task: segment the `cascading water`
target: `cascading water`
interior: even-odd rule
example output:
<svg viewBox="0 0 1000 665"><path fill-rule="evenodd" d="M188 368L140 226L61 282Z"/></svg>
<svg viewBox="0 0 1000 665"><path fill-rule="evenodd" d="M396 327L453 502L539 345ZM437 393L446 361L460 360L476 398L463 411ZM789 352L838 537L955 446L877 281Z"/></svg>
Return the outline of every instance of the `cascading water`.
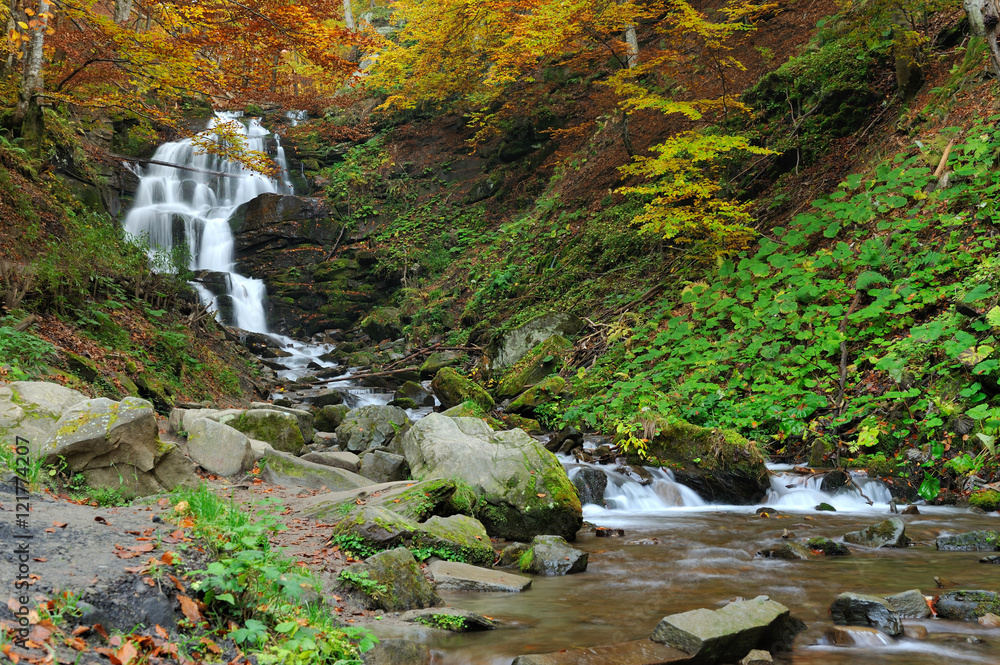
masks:
<svg viewBox="0 0 1000 665"><path fill-rule="evenodd" d="M173 256L175 247L187 245L190 269L211 271L226 274L226 294L213 294L202 284L194 285L205 304L216 309L219 296L231 297L233 324L247 331L267 332L265 309L266 288L262 281L241 275L234 271L233 236L228 221L236 207L264 193L291 193L292 187L288 177L284 151L276 135L275 161L281 170L280 181L265 177L233 162L201 150L188 139L163 144L156 151L150 164L140 172L140 181L132 209L125 218L124 227L128 233L146 240L153 255L163 267L163 258ZM230 123L244 137L248 150L266 152L265 138L271 134L253 117L245 124L241 121L242 113L218 112L209 122L206 134L213 136L213 129L223 123Z"/></svg>

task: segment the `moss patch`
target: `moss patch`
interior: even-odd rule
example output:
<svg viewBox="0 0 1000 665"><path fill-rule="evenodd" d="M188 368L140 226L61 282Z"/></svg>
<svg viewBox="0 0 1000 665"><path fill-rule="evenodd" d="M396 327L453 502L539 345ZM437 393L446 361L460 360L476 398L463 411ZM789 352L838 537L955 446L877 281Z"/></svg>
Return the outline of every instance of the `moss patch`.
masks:
<svg viewBox="0 0 1000 665"><path fill-rule="evenodd" d="M993 490L980 490L972 494L969 499L969 505L972 507L977 507L987 512L992 512L1000 509L1000 492Z"/></svg>
<svg viewBox="0 0 1000 665"><path fill-rule="evenodd" d="M534 347L530 352L510 369L500 380L495 393L502 398L512 397L533 386L549 375L556 371L562 363L564 357L572 348L572 343L564 337L555 335Z"/></svg>
<svg viewBox="0 0 1000 665"><path fill-rule="evenodd" d="M447 367L439 370L432 381L432 389L442 403L447 407L455 406L466 401L472 401L485 411L492 411L495 407L495 403L492 397L480 386L451 368Z"/></svg>

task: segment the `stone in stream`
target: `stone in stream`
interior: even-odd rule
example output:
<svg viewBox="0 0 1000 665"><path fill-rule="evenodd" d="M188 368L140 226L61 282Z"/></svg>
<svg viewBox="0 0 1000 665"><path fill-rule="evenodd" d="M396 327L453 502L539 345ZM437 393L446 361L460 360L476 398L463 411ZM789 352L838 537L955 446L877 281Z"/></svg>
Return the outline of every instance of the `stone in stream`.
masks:
<svg viewBox="0 0 1000 665"><path fill-rule="evenodd" d="M769 665L774 662L771 654L767 651L758 649L754 649L740 661L740 665Z"/></svg>
<svg viewBox="0 0 1000 665"><path fill-rule="evenodd" d="M531 549L531 545L527 543L513 543L503 549L494 565L498 568L519 568L521 557L525 555Z"/></svg>
<svg viewBox="0 0 1000 665"><path fill-rule="evenodd" d="M339 390L325 390L307 399L312 406L318 409L327 406L332 406L342 404L345 399L344 392Z"/></svg>
<svg viewBox="0 0 1000 665"><path fill-rule="evenodd" d="M363 654L362 659L364 665L430 665L431 659L430 649L426 645L410 640L395 638L380 638L378 642L368 651Z"/></svg>
<svg viewBox="0 0 1000 665"><path fill-rule="evenodd" d="M789 560L807 560L812 558L812 554L807 547L794 542L784 542L757 552L757 556L765 558L769 558Z"/></svg>
<svg viewBox="0 0 1000 665"><path fill-rule="evenodd" d="M606 490L608 479L606 474L603 470L591 467L582 467L576 474L573 479L573 483L577 489L580 499L581 504L594 504L600 506L604 506L604 494Z"/></svg>
<svg viewBox="0 0 1000 665"><path fill-rule="evenodd" d="M844 625L857 625L874 627L891 636L899 636L902 632L902 622L899 615L890 603L882 597L870 595L846 592L839 595L830 608L831 613L834 623Z"/></svg>
<svg viewBox="0 0 1000 665"><path fill-rule="evenodd" d="M225 477L248 471L254 466L254 456L247 436L235 429L208 419L196 420L188 432L187 446L189 457L209 473Z"/></svg>
<svg viewBox="0 0 1000 665"><path fill-rule="evenodd" d="M344 404L322 406L314 412L314 426L316 431L321 432L335 432L343 421L346 415L350 412L350 408Z"/></svg>
<svg viewBox="0 0 1000 665"><path fill-rule="evenodd" d="M361 459L353 453L347 452L326 451L322 452L312 452L302 456L300 459L322 465L345 469L353 473L357 473L361 463Z"/></svg>
<svg viewBox="0 0 1000 665"><path fill-rule="evenodd" d="M441 560L435 560L428 567L438 589L485 592L521 592L530 587L532 579L509 572L493 570L463 563Z"/></svg>
<svg viewBox="0 0 1000 665"><path fill-rule="evenodd" d="M989 556L979 559L979 563L994 564L1000 564L1000 555L992 555L994 556Z"/></svg>
<svg viewBox="0 0 1000 665"><path fill-rule="evenodd" d="M521 655L514 659L512 665L664 665L676 663L690 663L694 660L684 651L646 639L642 639L629 642L592 647L569 649L553 653Z"/></svg>
<svg viewBox="0 0 1000 665"><path fill-rule="evenodd" d="M1000 628L1000 616L992 613L988 613L978 618L978 623L983 626L991 628Z"/></svg>
<svg viewBox="0 0 1000 665"><path fill-rule="evenodd" d="M979 530L955 535L941 536L936 539L936 546L938 550L951 551L1000 551L1000 533L992 530Z"/></svg>
<svg viewBox="0 0 1000 665"><path fill-rule="evenodd" d="M823 493L831 493L844 486L850 482L850 477L848 472L842 469L836 469L825 474L822 479L820 488Z"/></svg>
<svg viewBox="0 0 1000 665"><path fill-rule="evenodd" d="M339 443L348 451L359 452L375 447L386 447L390 452L401 453L400 439L410 428L412 424L405 411L397 407L378 405L368 405L348 412L336 430Z"/></svg>
<svg viewBox="0 0 1000 665"><path fill-rule="evenodd" d="M412 381L406 381L394 394L394 399L406 398L411 400L419 407L435 406L434 396L419 383Z"/></svg>
<svg viewBox="0 0 1000 665"><path fill-rule="evenodd" d="M411 610L402 614L399 619L408 622L419 623L426 626L454 632L470 632L496 629L499 623L494 620L470 611L449 607L443 608Z"/></svg>
<svg viewBox="0 0 1000 665"><path fill-rule="evenodd" d="M842 543L836 542L824 537L812 537L807 542L807 546L812 550L820 551L827 556L841 556L850 555L851 551Z"/></svg>
<svg viewBox="0 0 1000 665"><path fill-rule="evenodd" d="M371 450L363 456L358 473L362 476L368 478L377 483L391 482L405 480L410 476L405 457L381 450Z"/></svg>
<svg viewBox="0 0 1000 665"><path fill-rule="evenodd" d="M989 613L1000 614L1000 593L981 590L965 590L944 593L935 601L935 608L939 618L969 621L977 619Z"/></svg>
<svg viewBox="0 0 1000 665"><path fill-rule="evenodd" d="M872 548L904 548L909 544L909 539L905 534L905 526L899 518L891 518L859 531L849 532L844 535L845 542Z"/></svg>
<svg viewBox="0 0 1000 665"><path fill-rule="evenodd" d="M364 561L345 568L338 576L340 591L369 609L381 609L394 612L440 605L442 601L425 577L410 551L402 547L375 554Z"/></svg>
<svg viewBox="0 0 1000 665"><path fill-rule="evenodd" d="M559 453L568 452L574 448L582 446L584 441L583 434L573 426L566 426L558 432L551 435L548 441L545 445L546 449L554 453Z"/></svg>
<svg viewBox="0 0 1000 665"><path fill-rule="evenodd" d="M519 565L521 571L534 574L550 576L571 574L585 572L588 564L588 553L572 548L561 536L545 535L539 535L534 538L531 544L531 548L520 558Z"/></svg>
<svg viewBox="0 0 1000 665"><path fill-rule="evenodd" d="M823 502L815 506L815 510L820 511L836 512L836 508L830 504L825 502Z"/></svg>
<svg viewBox="0 0 1000 665"><path fill-rule="evenodd" d="M875 628L860 626L837 625L832 627L827 633L833 645L849 647L866 647L883 646L892 644L892 639L882 632Z"/></svg>
<svg viewBox="0 0 1000 665"><path fill-rule="evenodd" d="M899 615L902 618L925 618L930 617L932 613L927 600L917 588L900 593L886 596L885 599Z"/></svg>
<svg viewBox="0 0 1000 665"><path fill-rule="evenodd" d="M492 397L480 386L451 368L442 368L434 377L431 386L434 394L441 403L442 408L446 409L460 404L465 401L470 400L474 402L487 412L492 411L495 407L495 403Z"/></svg>
<svg viewBox="0 0 1000 665"><path fill-rule="evenodd" d="M760 645L772 648L788 648L797 633L804 628L804 624L790 616L788 608L764 596L759 596L751 600L740 600L732 602L718 610L699 609L664 617L656 627L651 637L653 641L664 643L685 652L700 662L730 662L738 660Z"/></svg>

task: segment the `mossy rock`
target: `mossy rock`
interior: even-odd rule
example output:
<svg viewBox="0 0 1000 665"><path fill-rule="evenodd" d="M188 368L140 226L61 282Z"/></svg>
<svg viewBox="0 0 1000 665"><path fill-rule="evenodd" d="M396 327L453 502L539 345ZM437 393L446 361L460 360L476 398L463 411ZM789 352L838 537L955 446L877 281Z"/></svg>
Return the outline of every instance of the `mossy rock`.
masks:
<svg viewBox="0 0 1000 665"><path fill-rule="evenodd" d="M152 402L157 412L167 416L174 405L173 393L173 389L163 381L150 372L145 372L136 377L135 383L139 391L140 396Z"/></svg>
<svg viewBox="0 0 1000 665"><path fill-rule="evenodd" d="M555 335L534 347L531 351L506 372L499 382L496 393L499 398L507 398L518 395L527 389L535 385L554 372L561 366L564 358L572 348L572 343L564 337Z"/></svg>
<svg viewBox="0 0 1000 665"><path fill-rule="evenodd" d="M69 351L63 351L66 361L67 369L81 379L89 383L93 383L101 376L100 371L96 363L89 359Z"/></svg>
<svg viewBox="0 0 1000 665"><path fill-rule="evenodd" d="M442 369L446 367L453 367L459 365L461 361L461 353L451 351L437 352L430 354L420 367L420 378L432 378Z"/></svg>
<svg viewBox="0 0 1000 665"><path fill-rule="evenodd" d="M936 546L938 550L951 551L1000 551L1000 532L993 530L979 530L961 534L944 536L939 536L936 540Z"/></svg>
<svg viewBox="0 0 1000 665"><path fill-rule="evenodd" d="M935 609L939 618L944 619L971 621L990 613L1000 615L1000 593L980 590L964 590L944 593L935 601Z"/></svg>
<svg viewBox="0 0 1000 665"><path fill-rule="evenodd" d="M369 555L374 552L394 548L408 541L418 527L416 522L383 506L366 506L352 512L335 525L332 532L332 542L359 555Z"/></svg>
<svg viewBox="0 0 1000 665"><path fill-rule="evenodd" d="M491 416L478 404L472 400L467 400L442 412L442 415L455 418L469 417L470 418L479 418L483 420L492 428L496 430L505 429L504 423Z"/></svg>
<svg viewBox="0 0 1000 665"><path fill-rule="evenodd" d="M417 522L422 522L433 516L447 516L459 514L470 516L475 515L478 499L472 487L458 479L433 479L418 483L403 492L388 499L392 505L387 507L400 515Z"/></svg>
<svg viewBox="0 0 1000 665"><path fill-rule="evenodd" d="M326 405L314 412L314 427L315 431L326 432L334 432L340 425L351 408L345 404L338 404L334 405Z"/></svg>
<svg viewBox="0 0 1000 665"><path fill-rule="evenodd" d="M360 269L359 264L354 260L350 259L338 258L326 262L316 267L313 272L313 280L318 283L324 283L336 280L342 281L346 284L346 280L355 276Z"/></svg>
<svg viewBox="0 0 1000 665"><path fill-rule="evenodd" d="M375 309L361 322L359 327L374 341L378 342L388 339L396 339L402 335L402 327L400 321L400 313L398 309L389 307L381 307Z"/></svg>
<svg viewBox="0 0 1000 665"><path fill-rule="evenodd" d="M403 409L416 409L420 407L417 404L413 399L405 397L399 397L392 400L387 404L390 406L394 406Z"/></svg>
<svg viewBox="0 0 1000 665"><path fill-rule="evenodd" d="M982 490L974 492L970 497L969 502L970 507L976 507L988 512L997 511L1000 507L1000 492L993 490Z"/></svg>
<svg viewBox="0 0 1000 665"><path fill-rule="evenodd" d="M539 435L545 432L537 420L525 417L515 414L503 414L503 428L494 427L494 429L500 429L519 428L532 435Z"/></svg>
<svg viewBox="0 0 1000 665"><path fill-rule="evenodd" d="M567 386L563 377L553 376L541 381L518 396L506 409L509 413L520 414L530 414L534 412L535 408L559 398Z"/></svg>
<svg viewBox="0 0 1000 665"><path fill-rule="evenodd" d="M491 566L495 558L495 553L490 543L490 538L481 522L465 515L454 515L449 517L432 517L420 525L413 535L411 547L417 550L428 550L431 555L445 559L483 566Z"/></svg>
<svg viewBox="0 0 1000 665"><path fill-rule="evenodd" d="M296 455L300 452L304 444L304 438L298 425L297 419L294 415L272 410L254 409L245 412L225 423L251 438L271 444L276 450Z"/></svg>
<svg viewBox="0 0 1000 665"><path fill-rule="evenodd" d="M843 556L851 554L850 550L843 543L839 543L824 537L813 537L806 542L809 549L822 552L827 556Z"/></svg>
<svg viewBox="0 0 1000 665"><path fill-rule="evenodd" d="M495 407L495 403L492 397L480 386L471 380L463 376L453 369L447 367L438 371L432 382L432 389L445 408L449 408L470 400L474 402L485 411L492 411Z"/></svg>
<svg viewBox="0 0 1000 665"><path fill-rule="evenodd" d="M396 612L417 608L430 607L441 604L441 600L422 573L418 564L410 551L402 547L375 554L365 561L348 567L340 575L340 591L349 595L369 609L379 609Z"/></svg>
<svg viewBox="0 0 1000 665"><path fill-rule="evenodd" d="M657 458L662 465L672 468L677 481L692 488L709 501L741 505L758 503L770 487L769 478L763 457L757 445L733 430L700 427L683 421L661 424L660 431L648 444L648 456ZM641 459L633 455L629 460L631 464L642 463Z"/></svg>

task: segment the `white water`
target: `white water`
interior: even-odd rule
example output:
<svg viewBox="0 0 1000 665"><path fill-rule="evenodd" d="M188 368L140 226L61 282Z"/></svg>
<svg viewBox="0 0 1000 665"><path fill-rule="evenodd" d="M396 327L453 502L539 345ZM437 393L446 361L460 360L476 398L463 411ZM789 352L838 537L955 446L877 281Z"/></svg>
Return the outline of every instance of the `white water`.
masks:
<svg viewBox="0 0 1000 665"><path fill-rule="evenodd" d="M267 332L265 308L266 290L263 282L234 272L234 240L228 221L235 208L264 193L292 193L284 152L276 135L275 160L281 170L281 180L268 178L230 161L200 150L188 139L162 144L155 153L152 160L197 170L186 170L158 164L150 164L139 171L140 181L133 205L124 222L125 231L135 236L145 238L150 248L150 254L161 269L169 269L163 259L171 255L176 241L186 243L190 256L189 269L227 273L228 296L232 296L234 325L248 331ZM265 139L270 133L253 117L244 124L241 113L218 113L209 122L204 134L214 137L212 130L223 123L231 123L244 138L247 149L266 153ZM195 286L207 306L217 309L216 299L220 294L212 294L202 285Z"/></svg>

